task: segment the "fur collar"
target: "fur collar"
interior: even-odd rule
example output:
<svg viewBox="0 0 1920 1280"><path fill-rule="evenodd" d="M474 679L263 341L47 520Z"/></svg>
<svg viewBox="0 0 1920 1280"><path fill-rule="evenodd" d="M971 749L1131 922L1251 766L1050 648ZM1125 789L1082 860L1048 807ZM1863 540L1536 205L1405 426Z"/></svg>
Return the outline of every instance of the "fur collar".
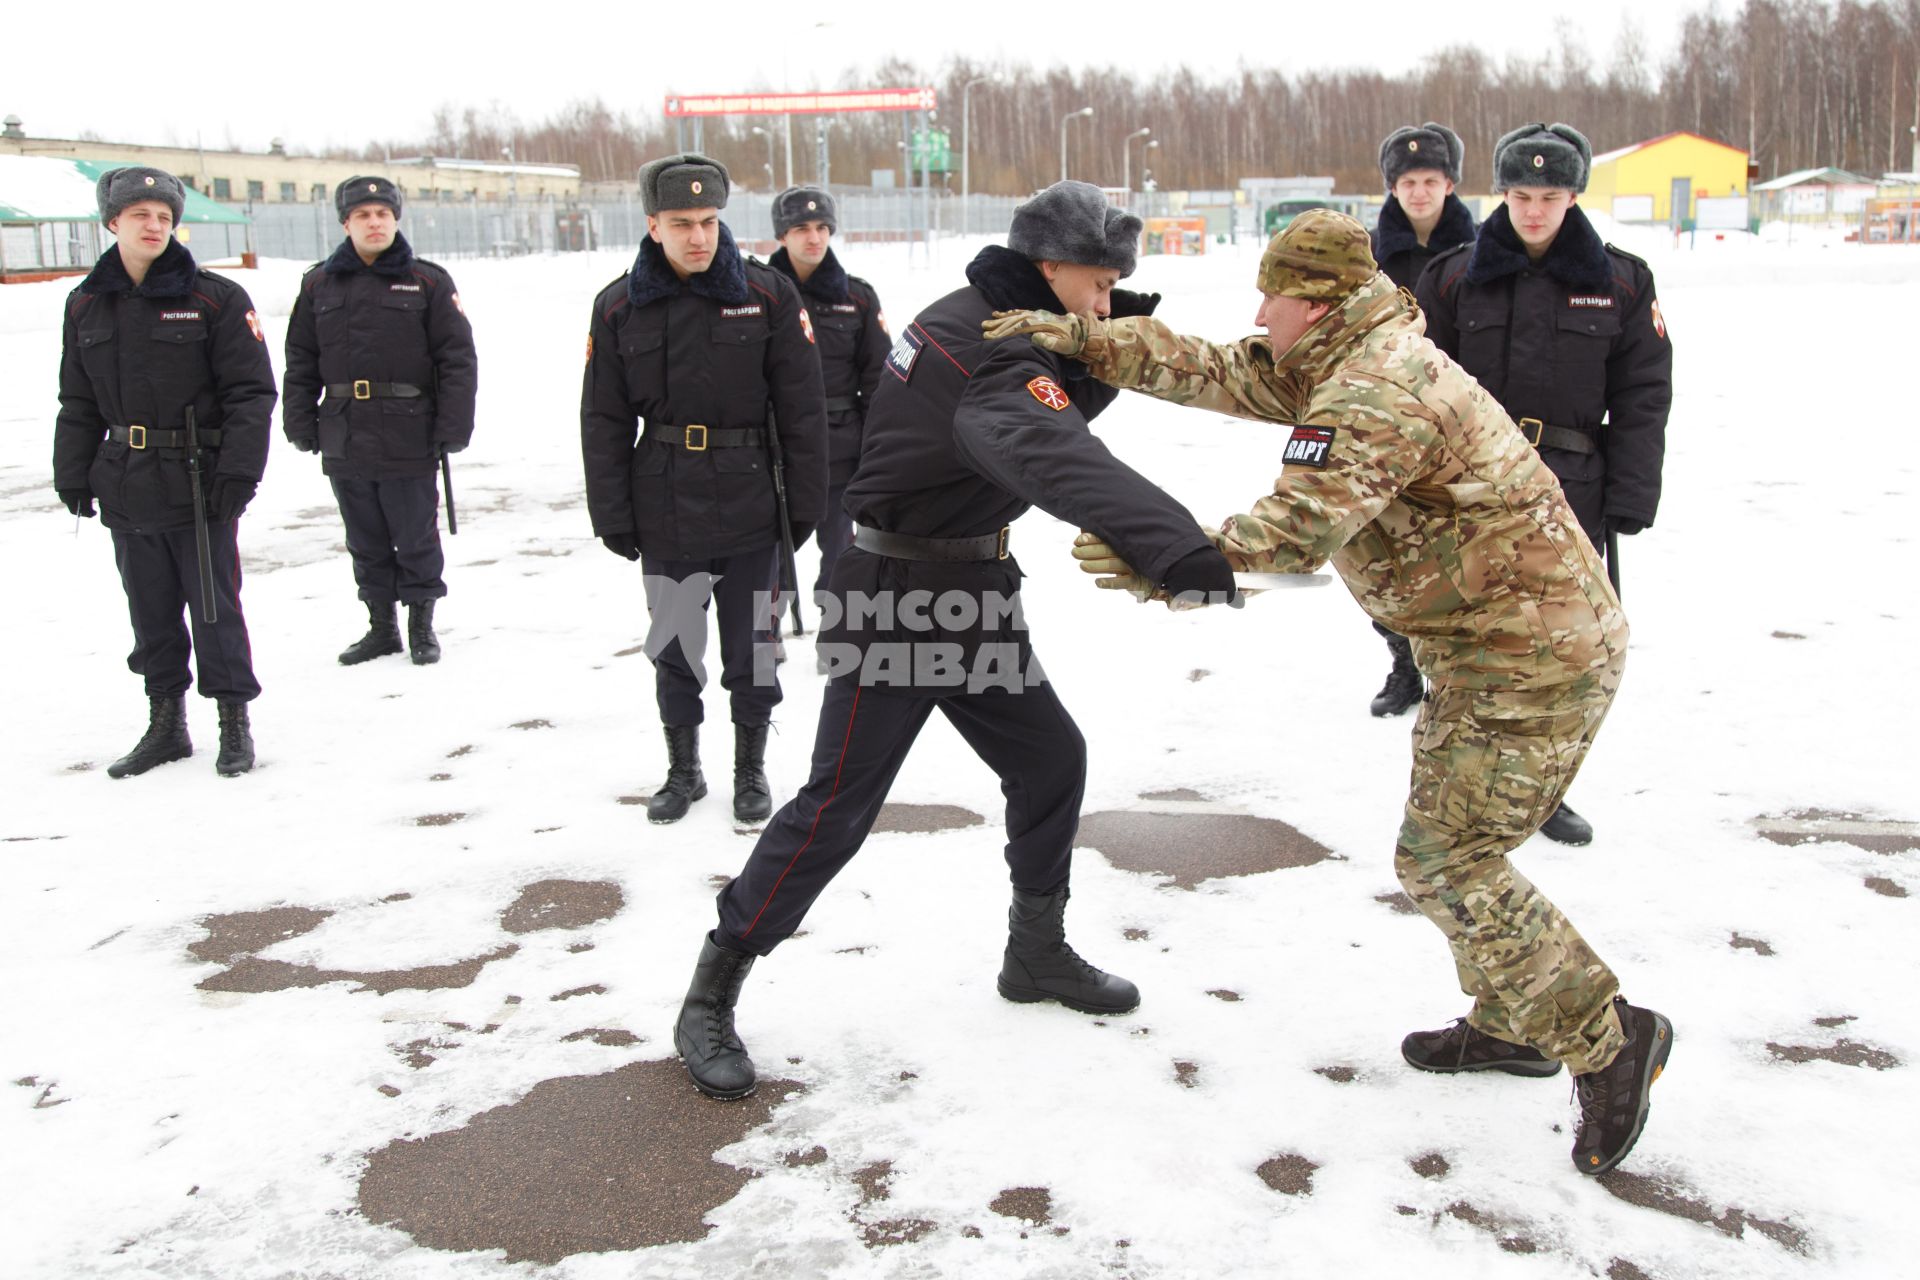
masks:
<svg viewBox="0 0 1920 1280"><path fill-rule="evenodd" d="M367 270L383 276L401 277L410 274L414 260L414 254L403 234L396 231L393 244L379 255L371 265L364 263L349 238L345 238L323 265L323 270L328 274L341 274Z"/></svg>
<svg viewBox="0 0 1920 1280"><path fill-rule="evenodd" d="M783 246L770 256L768 265L788 276L802 292L834 303L846 303L852 301L848 275L831 247L806 282L802 283L794 270L787 249Z"/></svg>
<svg viewBox="0 0 1920 1280"><path fill-rule="evenodd" d="M79 287L83 294L96 295L125 292L154 297L180 297L190 294L199 269L187 248L176 240L170 239L166 248L150 266L143 282L136 287L124 266L117 243L105 252Z"/></svg>
<svg viewBox="0 0 1920 1280"><path fill-rule="evenodd" d="M1389 195L1380 213L1377 226L1376 260L1382 261L1419 246L1417 235L1397 197ZM1449 194L1445 199L1440 217L1429 238L1427 249L1434 254L1475 241L1476 231L1471 213L1456 195Z"/></svg>
<svg viewBox="0 0 1920 1280"><path fill-rule="evenodd" d="M696 295L731 305L745 304L749 295L744 259L740 253L730 229L723 222L719 226L717 249L707 270L690 275L684 282L677 276L659 244L648 238L643 241L628 278L628 298L636 309L672 294L684 286Z"/></svg>
<svg viewBox="0 0 1920 1280"><path fill-rule="evenodd" d="M996 310L1037 310L1059 312L1065 309L1037 265L1023 255L1003 246L989 244L965 268L968 282L981 292Z"/></svg>
<svg viewBox="0 0 1920 1280"><path fill-rule="evenodd" d="M1538 265L1553 278L1574 289L1598 293L1611 292L1614 271L1606 247L1578 204L1570 208L1560 231ZM1524 247L1513 227L1504 203L1489 216L1474 247L1466 278L1470 284L1480 284L1518 273L1530 263Z"/></svg>

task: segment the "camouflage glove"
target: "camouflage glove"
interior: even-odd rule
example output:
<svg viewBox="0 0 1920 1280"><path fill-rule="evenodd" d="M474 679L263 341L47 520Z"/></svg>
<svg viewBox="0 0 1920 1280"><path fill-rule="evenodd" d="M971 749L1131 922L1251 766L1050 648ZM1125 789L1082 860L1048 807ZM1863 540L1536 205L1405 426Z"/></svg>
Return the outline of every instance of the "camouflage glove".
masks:
<svg viewBox="0 0 1920 1280"><path fill-rule="evenodd" d="M1058 354L1074 358L1093 359L1105 350L1105 336L1103 323L1089 314L1059 315L1044 311L995 311L992 319L982 322L983 334L989 341L1024 335L1030 336L1035 345Z"/></svg>
<svg viewBox="0 0 1920 1280"><path fill-rule="evenodd" d="M1142 603L1167 598L1122 560L1115 551L1096 534L1084 530L1076 537L1072 552L1083 572L1096 575L1096 586L1105 589L1126 590Z"/></svg>

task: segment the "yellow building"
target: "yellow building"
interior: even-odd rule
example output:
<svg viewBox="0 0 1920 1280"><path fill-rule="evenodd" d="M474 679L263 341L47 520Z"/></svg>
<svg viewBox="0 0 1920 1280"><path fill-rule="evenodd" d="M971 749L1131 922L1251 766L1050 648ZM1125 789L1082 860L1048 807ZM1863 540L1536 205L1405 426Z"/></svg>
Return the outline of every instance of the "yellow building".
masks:
<svg viewBox="0 0 1920 1280"><path fill-rule="evenodd" d="M1744 150L1683 130L1594 156L1584 203L1589 207L1624 222L1674 224L1695 218L1697 198L1748 195L1748 155Z"/></svg>

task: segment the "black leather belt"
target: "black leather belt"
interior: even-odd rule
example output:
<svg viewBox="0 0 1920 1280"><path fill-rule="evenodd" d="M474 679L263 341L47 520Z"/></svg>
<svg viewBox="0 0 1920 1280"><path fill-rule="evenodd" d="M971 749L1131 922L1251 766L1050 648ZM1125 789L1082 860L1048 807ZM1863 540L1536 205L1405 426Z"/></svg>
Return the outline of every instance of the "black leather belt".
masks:
<svg viewBox="0 0 1920 1280"><path fill-rule="evenodd" d="M332 399L351 398L357 400L365 400L377 398L396 398L407 399L424 397L426 393L420 388L411 384L356 380L348 383L326 384L324 388L327 396Z"/></svg>
<svg viewBox="0 0 1920 1280"><path fill-rule="evenodd" d="M935 562L993 561L1007 558L1009 527L1004 526L995 533L966 538L923 538L863 527L856 527L853 540L855 546L872 553L900 559Z"/></svg>
<svg viewBox="0 0 1920 1280"><path fill-rule="evenodd" d="M858 406L857 396L845 396L827 397L825 401L825 407L828 412L846 412L855 410Z"/></svg>
<svg viewBox="0 0 1920 1280"><path fill-rule="evenodd" d="M1547 424L1536 418L1520 418L1516 423L1527 440L1537 448L1549 447L1581 454L1591 454L1597 452L1597 446L1590 434L1581 431Z"/></svg>
<svg viewBox="0 0 1920 1280"><path fill-rule="evenodd" d="M134 449L143 449L151 447L174 448L187 448L188 442L186 430L167 430L151 429L138 424L125 426L108 426L108 439L127 444ZM206 449L220 446L223 434L221 429L198 429L196 434L199 445Z"/></svg>
<svg viewBox="0 0 1920 1280"><path fill-rule="evenodd" d="M730 429L712 428L699 424L675 426L647 421L641 435L642 439L653 443L686 449L692 453L714 448L758 446L765 444L765 428L736 428Z"/></svg>

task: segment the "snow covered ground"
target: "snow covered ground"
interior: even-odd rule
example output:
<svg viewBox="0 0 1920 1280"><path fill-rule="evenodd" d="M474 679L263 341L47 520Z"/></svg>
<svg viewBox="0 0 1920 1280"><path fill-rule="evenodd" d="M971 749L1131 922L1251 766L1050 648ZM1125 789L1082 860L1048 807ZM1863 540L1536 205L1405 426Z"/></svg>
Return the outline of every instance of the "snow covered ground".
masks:
<svg viewBox="0 0 1920 1280"><path fill-rule="evenodd" d="M1143 1008L1107 1022L995 996L1006 899L996 780L936 716L897 782L895 801L971 809L984 825L874 837L791 941L752 973L739 1021L763 1073L801 1086L722 1155L758 1177L704 1207L705 1237L646 1247L512 1252L375 1221L359 1200L371 1153L524 1100L537 1085L671 1059L670 1025L722 877L751 847L727 817L725 704L711 691L706 753L717 791L678 826L650 827L636 804L663 776L637 570L600 549L583 511L575 415L587 303L626 255L451 264L481 343L480 427L455 467L462 532L449 542L442 664L338 667L333 655L363 629L332 499L316 463L279 442L241 537L261 698L253 707L260 768L236 781L214 776L212 706L189 700L197 755L132 781L104 775L145 724L107 534L56 506L48 466L62 283L0 288L0 546L7 568L8 731L0 745L0 954L13 1007L0 1029L0 1274L25 1277L978 1276L1887 1276L1906 1272L1920 1122L1920 1005L1911 989L1920 861L1911 836L1765 840L1754 820L1805 811L1920 821L1911 730L1920 717L1920 576L1914 531L1920 452L1911 382L1920 252L1744 237L1675 250L1663 234L1620 233L1654 264L1678 359L1660 523L1623 547L1634 651L1624 691L1572 795L1600 834L1585 850L1532 841L1517 858L1621 974L1629 996L1672 1017L1678 1039L1644 1138L1610 1189L1570 1169L1566 1079L1433 1078L1400 1063L1399 1037L1465 1012L1439 933L1390 905L1409 722L1366 715L1388 655L1339 586L1179 617L1092 589L1065 554L1074 530L1036 511L1014 530L1039 652L1091 744L1088 812L1182 808L1140 797L1177 789L1297 828L1337 855L1310 865L1178 886L1080 850L1068 923L1083 953L1141 985ZM1098 425L1115 449L1210 520L1245 508L1278 469L1273 431L1126 397ZM522 1134L545 1155L506 1174L448 1168L460 1203L533 1204L577 1156L663 1144L668 1159L622 1189L635 1219L673 1200L715 1144L673 1150L679 1120L727 1121L689 1088L575 1132ZM1192 260L1146 259L1132 284L1165 291L1172 325L1225 340L1252 329L1255 245ZM931 270L898 247L848 248L847 265L875 282L896 325L957 283L970 250L949 243ZM778 803L802 780L821 688L807 641L795 642L769 763ZM619 911L576 928L513 931L501 914L537 881L617 885ZM240 991L202 919L293 907L244 948L264 990ZM235 273L267 318L276 367L301 263ZM280 989L268 961L367 978Z"/></svg>

